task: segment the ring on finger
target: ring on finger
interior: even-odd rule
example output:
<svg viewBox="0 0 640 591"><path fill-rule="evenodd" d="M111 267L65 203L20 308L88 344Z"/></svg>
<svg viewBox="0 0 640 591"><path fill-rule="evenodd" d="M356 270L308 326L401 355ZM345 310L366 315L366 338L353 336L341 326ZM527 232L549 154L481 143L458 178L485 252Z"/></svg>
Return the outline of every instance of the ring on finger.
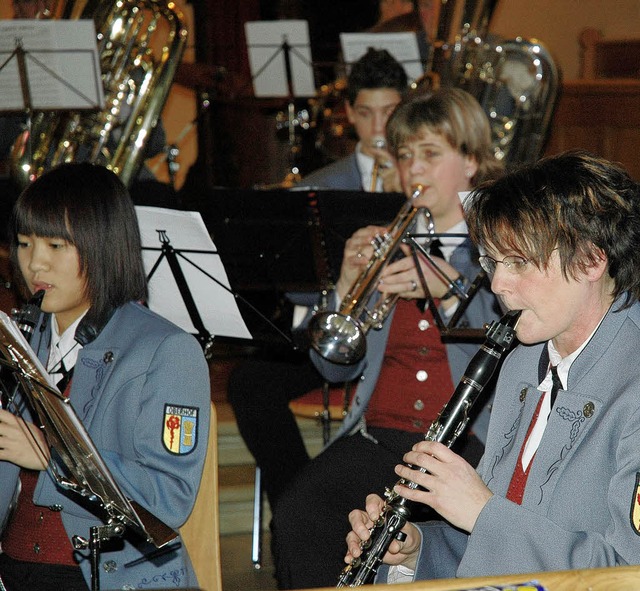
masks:
<svg viewBox="0 0 640 591"><path fill-rule="evenodd" d="M360 259L361 258L363 257L363 254L359 249L356 254L356 257Z"/></svg>
<svg viewBox="0 0 640 591"><path fill-rule="evenodd" d="M417 282L415 280L411 280L411 291L413 292L417 290L418 286Z"/></svg>

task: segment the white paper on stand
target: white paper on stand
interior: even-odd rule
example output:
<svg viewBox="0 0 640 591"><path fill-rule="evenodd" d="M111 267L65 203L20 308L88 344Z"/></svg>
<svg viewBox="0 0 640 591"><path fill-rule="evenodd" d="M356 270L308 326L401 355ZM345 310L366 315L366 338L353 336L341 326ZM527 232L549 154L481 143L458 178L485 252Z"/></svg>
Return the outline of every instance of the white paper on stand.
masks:
<svg viewBox="0 0 640 591"><path fill-rule="evenodd" d="M189 212L137 205L136 209L141 233L145 271L148 275L162 254L159 231L165 231L170 245L175 251L187 284L205 328L212 335L248 339L252 337L240 313L234 295L229 291L230 287L225 269L199 212ZM173 274L165 256L149 281L149 308L193 335L197 331L191 319Z"/></svg>

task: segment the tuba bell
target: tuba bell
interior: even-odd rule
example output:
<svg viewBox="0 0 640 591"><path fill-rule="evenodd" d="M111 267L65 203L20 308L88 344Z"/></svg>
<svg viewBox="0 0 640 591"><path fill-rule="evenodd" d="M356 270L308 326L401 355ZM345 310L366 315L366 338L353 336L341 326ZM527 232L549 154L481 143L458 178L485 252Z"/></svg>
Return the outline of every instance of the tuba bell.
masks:
<svg viewBox="0 0 640 591"><path fill-rule="evenodd" d="M441 86L453 86L467 91L478 101L489 118L495 155L508 166L533 163L542 155L559 92L560 73L546 47L540 41L518 37L508 40L489 32L489 24L499 1L495 0L442 0L435 38L424 76L412 84L413 93L427 92Z"/></svg>
<svg viewBox="0 0 640 591"><path fill-rule="evenodd" d="M53 17L68 19L93 19L96 29L105 102L104 109L96 112L76 111L34 112L26 129L20 135L13 146L10 161L11 175L19 186L23 187L49 169L64 162L86 161L107 166L126 184L130 185L143 163L145 147L160 116L186 43L187 32L181 15L172 1L160 0L57 0Z"/></svg>

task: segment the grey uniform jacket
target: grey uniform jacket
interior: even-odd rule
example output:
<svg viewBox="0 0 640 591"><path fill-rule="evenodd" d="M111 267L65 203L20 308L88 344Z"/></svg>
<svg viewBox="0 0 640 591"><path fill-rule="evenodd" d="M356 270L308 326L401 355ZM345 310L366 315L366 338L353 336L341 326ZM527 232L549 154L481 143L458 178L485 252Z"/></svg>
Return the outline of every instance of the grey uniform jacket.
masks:
<svg viewBox="0 0 640 591"><path fill-rule="evenodd" d="M311 173L302 180L300 186L309 186L320 189L349 190L355 191L364 189L362 187L361 173L358 166L355 151L348 156L321 168Z"/></svg>
<svg viewBox="0 0 640 591"><path fill-rule="evenodd" d="M195 338L149 310L135 303L129 303L117 310L95 340L85 345L80 351L71 384L70 401L122 492L170 527L176 529L182 526L190 514L198 490L206 453L210 413L209 373L202 351ZM123 547L112 551L106 548L101 554L100 575L101 587L107 589L176 588L198 586L187 552L180 548L152 561L144 561L136 567L125 567L126 563L140 558L156 549L128 530ZM104 522L78 503L79 495L61 490L47 470L40 475L34 497L35 505L60 506L63 523L69 537L76 535L88 538L91 527ZM193 437L183 449L168 448L167 417L179 415L184 411L193 416L194 409L198 414ZM7 462L0 462L0 524L5 522L17 489L19 468ZM50 334L48 325L43 332L36 328L31 344L46 364ZM86 559L80 563L88 585L90 581L90 560ZM177 439L181 433L176 429L173 433Z"/></svg>
<svg viewBox="0 0 640 591"><path fill-rule="evenodd" d="M522 444L541 394L537 389L539 361L546 345L518 346L505 361L497 385L487 444L478 471L494 494L482 511L470 536L434 522L423 525L423 544L417 578L436 578L601 567L640 563L640 365L637 360L640 349L640 303L616 312L619 302L613 306L590 341L571 366L566 391L559 392L539 447L534 458L521 506L506 500L506 494Z"/></svg>
<svg viewBox="0 0 640 591"><path fill-rule="evenodd" d="M393 314L391 314L380 330L370 330L367 334L367 354L361 363L351 366L338 365L325 360L312 350L311 359L322 375L329 381L334 383L348 381L360 377L349 411L336 434L335 439L351 432L360 422L375 388L382 367ZM484 324L497 318L499 314L495 297L485 288L481 288L476 294L469 305L458 326L463 327L481 328ZM446 348L450 371L454 385L458 383L470 360L478 349L478 344L460 343L448 343ZM453 251L449 262L466 277L471 279L475 278L480 269L472 256L475 251L468 240ZM475 434L482 440L488 424L488 409L479 414L473 426ZM433 330L438 330L434 325Z"/></svg>

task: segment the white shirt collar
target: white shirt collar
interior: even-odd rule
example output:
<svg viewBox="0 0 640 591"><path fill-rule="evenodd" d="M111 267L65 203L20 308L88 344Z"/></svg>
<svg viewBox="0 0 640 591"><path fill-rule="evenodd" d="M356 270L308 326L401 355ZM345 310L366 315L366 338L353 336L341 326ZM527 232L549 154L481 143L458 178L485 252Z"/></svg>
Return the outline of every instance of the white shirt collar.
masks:
<svg viewBox="0 0 640 591"><path fill-rule="evenodd" d="M577 350L562 359L551 340L547 344L550 363L550 366L544 379L537 388L539 391L546 392L551 390L552 384L551 366L556 366L559 378L561 382L563 389L567 389L569 371L573 362L587 345L604 319L604 314L593 331Z"/></svg>
<svg viewBox="0 0 640 591"><path fill-rule="evenodd" d="M75 333L79 324L86 313L86 311L60 335L57 322L55 315L52 315L51 324L51 343L47 368L50 373L57 373L56 370L60 369L62 359L68 371L75 365L81 346L75 339Z"/></svg>

